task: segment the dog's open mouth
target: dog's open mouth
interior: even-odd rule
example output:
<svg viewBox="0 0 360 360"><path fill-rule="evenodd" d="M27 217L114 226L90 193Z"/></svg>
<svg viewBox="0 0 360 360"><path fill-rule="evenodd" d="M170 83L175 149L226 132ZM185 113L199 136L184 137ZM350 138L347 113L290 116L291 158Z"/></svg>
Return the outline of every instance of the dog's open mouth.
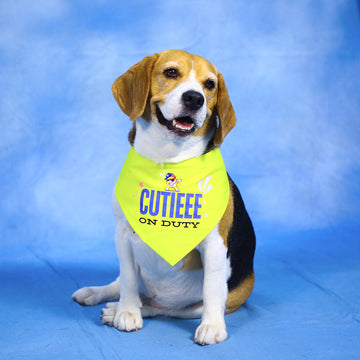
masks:
<svg viewBox="0 0 360 360"><path fill-rule="evenodd" d="M185 116L176 118L172 120L167 120L163 115L159 107L157 105L156 108L156 113L158 120L161 125L166 126L169 130L174 132L178 135L183 136L189 135L195 131L195 124L193 120L190 116Z"/></svg>

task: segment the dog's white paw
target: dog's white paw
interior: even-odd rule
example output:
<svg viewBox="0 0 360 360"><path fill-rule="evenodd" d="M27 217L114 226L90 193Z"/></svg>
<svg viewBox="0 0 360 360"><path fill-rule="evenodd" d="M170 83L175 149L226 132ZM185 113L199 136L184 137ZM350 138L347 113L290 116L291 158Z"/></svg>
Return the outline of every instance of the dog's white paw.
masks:
<svg viewBox="0 0 360 360"><path fill-rule="evenodd" d="M225 325L211 324L200 324L196 331L195 336L194 342L200 345L207 345L216 344L221 342L227 339L227 333Z"/></svg>
<svg viewBox="0 0 360 360"><path fill-rule="evenodd" d="M96 305L100 303L102 298L100 291L95 287L84 287L80 289L73 293L72 298L75 301L82 305L91 306Z"/></svg>
<svg viewBox="0 0 360 360"><path fill-rule="evenodd" d="M143 327L143 321L140 310L131 311L131 312L127 311L123 311L118 308L118 303L108 303L104 309L102 310L102 314L101 318L102 322L106 325L115 327L117 330L129 332L133 331L137 331Z"/></svg>
<svg viewBox="0 0 360 360"><path fill-rule="evenodd" d="M141 316L140 312L122 312L118 314L117 313L114 319L114 324L113 326L117 329L121 331L131 332L132 331L137 331L143 327L143 320Z"/></svg>
<svg viewBox="0 0 360 360"><path fill-rule="evenodd" d="M105 308L102 309L101 317L102 323L109 326L113 326L116 313L117 302L112 302L106 304Z"/></svg>

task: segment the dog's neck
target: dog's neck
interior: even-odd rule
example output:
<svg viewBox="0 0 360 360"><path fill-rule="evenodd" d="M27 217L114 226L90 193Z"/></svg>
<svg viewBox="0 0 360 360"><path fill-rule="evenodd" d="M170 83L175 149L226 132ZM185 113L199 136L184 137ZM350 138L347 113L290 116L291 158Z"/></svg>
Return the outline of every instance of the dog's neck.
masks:
<svg viewBox="0 0 360 360"><path fill-rule="evenodd" d="M158 122L148 121L140 118L136 120L135 126L136 126L133 144L134 149L141 155L157 163L176 162L180 162L191 158L200 156L205 153L207 149L214 132L211 132L204 136L197 136L191 135L185 138L171 138L164 130Z"/></svg>

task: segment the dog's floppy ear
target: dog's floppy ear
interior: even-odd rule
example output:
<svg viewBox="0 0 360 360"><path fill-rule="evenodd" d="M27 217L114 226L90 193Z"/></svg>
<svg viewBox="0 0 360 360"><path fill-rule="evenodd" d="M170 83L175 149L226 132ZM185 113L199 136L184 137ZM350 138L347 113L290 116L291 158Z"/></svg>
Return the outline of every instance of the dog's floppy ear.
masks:
<svg viewBox="0 0 360 360"><path fill-rule="evenodd" d="M215 135L214 142L214 146L219 146L223 141L225 137L231 129L235 126L236 122L235 112L231 103L227 89L222 74L218 73L218 82L217 105L217 112L219 120L218 128Z"/></svg>
<svg viewBox="0 0 360 360"><path fill-rule="evenodd" d="M112 86L112 93L118 104L123 112L130 117L130 120L134 120L142 116L145 110L147 101L149 95L152 69L155 63L158 58L158 54L154 54L156 55L144 57L141 61L134 65L125 73L115 80Z"/></svg>

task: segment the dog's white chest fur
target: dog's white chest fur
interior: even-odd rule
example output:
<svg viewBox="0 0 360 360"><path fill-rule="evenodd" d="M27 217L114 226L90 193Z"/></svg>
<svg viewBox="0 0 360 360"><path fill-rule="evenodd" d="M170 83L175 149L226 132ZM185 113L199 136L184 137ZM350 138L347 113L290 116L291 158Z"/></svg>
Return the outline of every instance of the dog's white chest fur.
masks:
<svg viewBox="0 0 360 360"><path fill-rule="evenodd" d="M193 137L185 142L170 138L169 137L158 123L153 122L149 122L141 118L136 119L136 138L133 146L137 153L157 163L174 162L180 162L188 159L192 157L197 157L202 155L209 141L214 134L214 130L202 137Z"/></svg>

